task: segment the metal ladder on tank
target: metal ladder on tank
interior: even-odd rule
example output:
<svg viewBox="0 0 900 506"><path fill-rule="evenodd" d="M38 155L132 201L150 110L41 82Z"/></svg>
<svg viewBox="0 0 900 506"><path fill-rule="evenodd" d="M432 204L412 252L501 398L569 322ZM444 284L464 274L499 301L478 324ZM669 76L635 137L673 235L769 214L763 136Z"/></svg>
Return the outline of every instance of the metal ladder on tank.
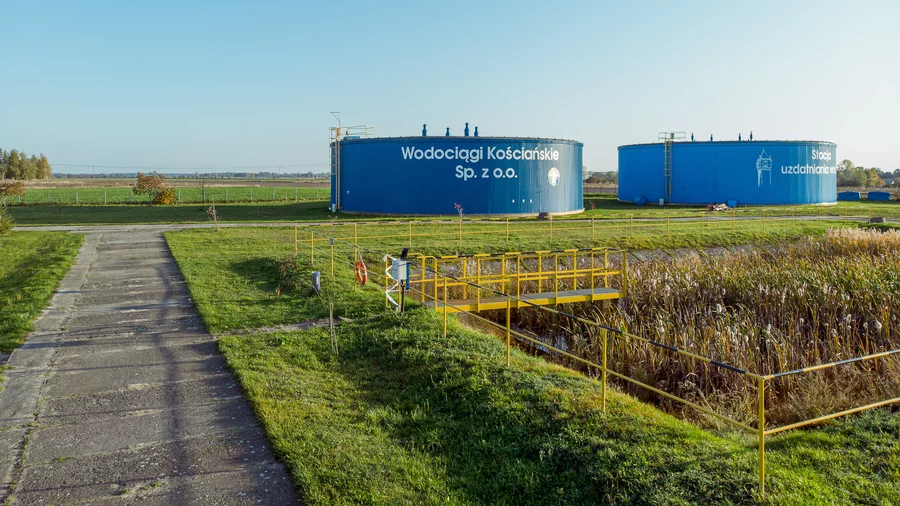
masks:
<svg viewBox="0 0 900 506"><path fill-rule="evenodd" d="M334 187L335 211L341 210L340 165L341 167L341 139L375 138L375 126L361 125L345 127L340 125L340 117L339 113L334 113L339 122L339 126L335 127L329 127L330 136L329 141L331 151L331 161L330 165L331 173L334 179Z"/></svg>
<svg viewBox="0 0 900 506"><path fill-rule="evenodd" d="M683 141L685 138L685 132L660 132L658 135L658 140L662 141L664 150L663 157L664 185L664 203L670 203L672 195L672 157L673 145L675 141Z"/></svg>

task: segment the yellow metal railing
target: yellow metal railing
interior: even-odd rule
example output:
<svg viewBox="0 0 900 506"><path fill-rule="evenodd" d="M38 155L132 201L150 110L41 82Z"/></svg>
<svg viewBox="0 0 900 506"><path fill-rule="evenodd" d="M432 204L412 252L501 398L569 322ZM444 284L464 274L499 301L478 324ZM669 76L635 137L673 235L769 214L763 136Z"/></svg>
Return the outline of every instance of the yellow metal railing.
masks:
<svg viewBox="0 0 900 506"><path fill-rule="evenodd" d="M782 210L780 216L772 216L769 211L748 209L739 211L713 212L688 210L663 214L659 213L637 218L633 215L627 217L602 219L568 219L540 221L504 218L490 219L430 219L403 221L339 222L304 225L304 227L331 227L335 232L318 237L308 235L295 238L295 251L304 243L326 240L325 236L359 245L376 243L412 247L414 240L443 239L455 239L461 249L466 239L483 239L491 236L498 239L492 247L510 246L523 235L563 240L596 240L601 237L610 237L634 239L649 236L664 236L670 239L689 234L724 232L738 232L761 226L765 232L772 227L795 226L823 221L834 222L863 222L871 219L871 210L865 215L835 214L836 210L819 207L814 211L807 208Z"/></svg>
<svg viewBox="0 0 900 506"><path fill-rule="evenodd" d="M438 299L442 290L451 291L447 296L450 300L456 300L473 298L468 305L474 305L475 310L497 309L498 297L484 295L485 288L504 294L515 294L516 296L546 294L548 301L572 300L579 297L585 301L624 297L627 285L624 268L627 264L626 251L603 248L585 249L549 250L530 252L508 252L504 253L442 256L416 255L409 260L416 268L416 273L410 278L410 286L420 292L418 302L426 303L425 293L431 294L432 299ZM453 272L451 281L442 286L440 272ZM620 268L611 268L610 257L619 261Z"/></svg>
<svg viewBox="0 0 900 506"><path fill-rule="evenodd" d="M614 377L701 412L754 435L758 446L758 475L760 492L765 492L765 449L766 437L786 431L813 425L836 418L900 402L900 397L883 400L799 422L773 428L766 428L766 384L783 378L891 356L900 353L899 349L767 375L762 375L685 350L573 315L552 307L534 304L522 298L518 290L514 294L504 282L503 271L499 277L471 275L462 263L460 275L450 275L440 270L450 261L461 258L475 259L476 263L517 253L494 255L476 255L447 257L417 256L409 265L423 272L411 275L408 292L422 303L427 302L443 316L443 333L446 338L448 317L453 312L461 313L505 332L507 366L510 364L513 337L575 361L600 373L602 396L602 409L606 409L608 377ZM614 339L639 342L656 349L701 362L747 378L755 384L758 399L755 426L718 413L714 410L660 389L611 368L607 360L609 351L616 343L610 343L610 336ZM601 347L601 359L599 363L576 355L526 333L513 329L510 310L515 307L531 307L570 319L584 327L593 327L599 331ZM302 230L295 229L295 253L299 253L298 244L308 241L308 250L311 262L315 262L316 253L329 260L331 279L334 280L335 244L352 250L353 260L340 258L339 263L352 267L362 250L389 259L388 255L307 228ZM461 306L448 295L455 289L474 290L502 298L506 322L500 323ZM627 289L625 256L619 271L604 271L604 277L620 275L622 291ZM393 281L386 270L382 273L371 273L383 277L383 286L388 287ZM315 247L320 241L329 242L329 248L325 250ZM548 275L541 270L537 279L546 280ZM600 249L578 251L619 253ZM298 238L308 233L310 240L304 241ZM527 255L543 255L548 252L534 252Z"/></svg>

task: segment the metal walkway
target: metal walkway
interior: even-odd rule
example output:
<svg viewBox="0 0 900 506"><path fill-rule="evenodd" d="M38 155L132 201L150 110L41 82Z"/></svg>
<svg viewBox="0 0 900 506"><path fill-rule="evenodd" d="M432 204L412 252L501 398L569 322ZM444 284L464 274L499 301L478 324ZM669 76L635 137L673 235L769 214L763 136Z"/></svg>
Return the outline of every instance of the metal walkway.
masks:
<svg viewBox="0 0 900 506"><path fill-rule="evenodd" d="M410 259L409 297L424 305L443 311L445 304L447 312L471 312L617 299L625 296L627 289L626 269L627 259L624 251L600 248L566 250L444 256L417 256ZM390 292L395 280L390 280L385 292Z"/></svg>

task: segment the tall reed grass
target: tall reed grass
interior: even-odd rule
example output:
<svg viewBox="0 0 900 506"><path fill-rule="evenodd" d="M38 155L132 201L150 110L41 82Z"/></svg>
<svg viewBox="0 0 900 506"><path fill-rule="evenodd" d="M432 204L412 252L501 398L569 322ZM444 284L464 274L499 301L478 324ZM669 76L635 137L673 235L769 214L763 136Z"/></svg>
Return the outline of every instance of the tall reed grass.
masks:
<svg viewBox="0 0 900 506"><path fill-rule="evenodd" d="M584 304L574 308L574 313L662 343L685 349L760 374L775 373L900 348L900 231L884 232L836 228L822 237L713 258L688 258L642 262L629 266L629 295L615 304ZM670 392L714 408L720 412L746 422L755 420L756 385L746 377L727 370L666 352L637 341L618 338L612 340L608 360L613 369ZM900 361L886 358L770 381L767 392L767 419L776 424L798 421L878 400L900 395ZM538 310L522 310L518 324L580 355L599 362L600 348L596 329L576 326L569 320ZM649 398L646 390L635 389L631 392Z"/></svg>

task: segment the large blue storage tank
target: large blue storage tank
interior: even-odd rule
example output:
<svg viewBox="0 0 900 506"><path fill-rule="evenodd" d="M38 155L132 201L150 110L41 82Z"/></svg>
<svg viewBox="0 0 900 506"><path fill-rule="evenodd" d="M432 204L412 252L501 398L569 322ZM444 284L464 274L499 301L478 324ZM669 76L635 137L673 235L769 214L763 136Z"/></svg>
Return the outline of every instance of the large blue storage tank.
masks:
<svg viewBox="0 0 900 506"><path fill-rule="evenodd" d="M649 203L655 203L662 199L668 203L681 204L703 204L736 201L738 205L783 204L818 204L835 203L837 199L836 180L836 145L830 142L818 141L756 141L674 142L669 144L671 151L671 175L670 194L666 195L667 179L665 168L666 144L662 143L627 145L618 147L619 200L631 202L643 196Z"/></svg>
<svg viewBox="0 0 900 506"><path fill-rule="evenodd" d="M335 152L335 143L331 143L332 165L332 205L334 209L349 212L387 214L444 215L457 213L455 205L459 203L466 215L531 215L545 212L551 214L577 213L583 210L582 144L576 141L552 139L489 137L403 137L399 138L358 138L340 140L340 153Z"/></svg>

